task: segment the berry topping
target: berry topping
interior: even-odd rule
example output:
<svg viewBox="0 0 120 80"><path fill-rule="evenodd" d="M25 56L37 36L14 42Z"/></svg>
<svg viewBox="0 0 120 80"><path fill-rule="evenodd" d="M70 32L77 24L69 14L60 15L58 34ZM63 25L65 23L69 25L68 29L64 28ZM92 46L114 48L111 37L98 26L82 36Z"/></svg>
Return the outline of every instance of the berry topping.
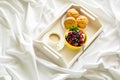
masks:
<svg viewBox="0 0 120 80"><path fill-rule="evenodd" d="M76 47L80 46L84 43L85 37L82 31L75 30L77 31L73 30L70 30L66 35L65 37L67 42L73 46L77 46Z"/></svg>

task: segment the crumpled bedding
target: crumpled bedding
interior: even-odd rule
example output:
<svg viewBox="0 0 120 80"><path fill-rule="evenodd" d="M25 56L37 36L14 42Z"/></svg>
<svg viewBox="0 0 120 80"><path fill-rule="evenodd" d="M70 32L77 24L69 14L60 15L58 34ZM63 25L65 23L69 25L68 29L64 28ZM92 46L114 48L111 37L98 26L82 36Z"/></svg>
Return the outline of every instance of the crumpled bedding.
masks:
<svg viewBox="0 0 120 80"><path fill-rule="evenodd" d="M120 23L120 13L119 8L120 10L119 0L65 0L0 0L0 80L119 80L120 76ZM76 5L81 5L87 8L95 14L96 14L103 27L103 31L100 35L91 45L85 52L84 54L79 57L77 61L73 64L71 68L67 68L61 67L55 64L51 61L45 56L41 54L41 53L38 49L33 46L34 40L39 36L41 31L45 29L60 13L63 10L71 3L78 4Z"/></svg>

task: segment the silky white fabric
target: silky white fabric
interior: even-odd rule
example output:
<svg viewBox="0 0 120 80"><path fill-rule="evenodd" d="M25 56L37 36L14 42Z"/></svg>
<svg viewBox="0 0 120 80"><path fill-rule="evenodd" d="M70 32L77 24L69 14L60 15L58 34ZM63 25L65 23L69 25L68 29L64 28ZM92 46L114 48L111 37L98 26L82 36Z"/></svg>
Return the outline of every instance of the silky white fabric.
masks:
<svg viewBox="0 0 120 80"><path fill-rule="evenodd" d="M120 76L120 23L120 4L119 6L120 0L0 0L0 80L119 80ZM97 15L99 19L103 26L103 32L85 52L75 63L70 69L67 69L59 66L50 61L46 56L42 55L40 51L36 48L33 47L33 42L43 29L47 28L47 24L48 25L55 19L56 19L59 14L71 3L76 3L74 4L82 5L90 10L95 14Z"/></svg>

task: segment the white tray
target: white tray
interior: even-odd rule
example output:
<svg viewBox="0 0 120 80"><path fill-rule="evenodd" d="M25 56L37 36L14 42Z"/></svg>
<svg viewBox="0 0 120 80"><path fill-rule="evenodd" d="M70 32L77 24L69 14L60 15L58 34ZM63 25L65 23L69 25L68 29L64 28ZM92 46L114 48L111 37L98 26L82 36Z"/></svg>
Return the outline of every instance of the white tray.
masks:
<svg viewBox="0 0 120 80"><path fill-rule="evenodd" d="M40 54L44 54L49 57L52 61L61 66L66 67L70 67L77 59L83 52L82 50L77 51L73 50L72 50L68 48L64 45L64 32L65 32L64 28L62 24L62 19L64 19L66 12L68 9L73 8L78 9L76 10L80 11L80 14L83 14L87 16L89 20L89 24L88 25L85 29L86 32L88 36L88 41L85 46L84 49L85 50L89 47L92 42L97 38L102 31L102 27L100 23L97 18L97 16L82 6L79 6L77 5L72 4L68 6L61 14L61 15L57 18L42 32L41 33L37 39L35 40L34 45L39 47L38 48L41 50L42 53ZM55 43L54 41L50 40L48 36L51 36L49 35L53 33L58 34L60 37L60 39L59 43Z"/></svg>

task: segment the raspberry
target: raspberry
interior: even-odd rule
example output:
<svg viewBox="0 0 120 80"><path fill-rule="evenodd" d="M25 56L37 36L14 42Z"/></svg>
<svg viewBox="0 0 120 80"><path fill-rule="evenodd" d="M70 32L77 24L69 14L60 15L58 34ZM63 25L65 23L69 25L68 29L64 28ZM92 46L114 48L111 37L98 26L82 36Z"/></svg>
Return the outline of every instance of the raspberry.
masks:
<svg viewBox="0 0 120 80"><path fill-rule="evenodd" d="M68 34L72 34L72 30L71 32L70 30Z"/></svg>
<svg viewBox="0 0 120 80"><path fill-rule="evenodd" d="M84 38L83 37L82 33L80 36L80 39Z"/></svg>
<svg viewBox="0 0 120 80"><path fill-rule="evenodd" d="M80 36L82 33L82 31L79 31Z"/></svg>

